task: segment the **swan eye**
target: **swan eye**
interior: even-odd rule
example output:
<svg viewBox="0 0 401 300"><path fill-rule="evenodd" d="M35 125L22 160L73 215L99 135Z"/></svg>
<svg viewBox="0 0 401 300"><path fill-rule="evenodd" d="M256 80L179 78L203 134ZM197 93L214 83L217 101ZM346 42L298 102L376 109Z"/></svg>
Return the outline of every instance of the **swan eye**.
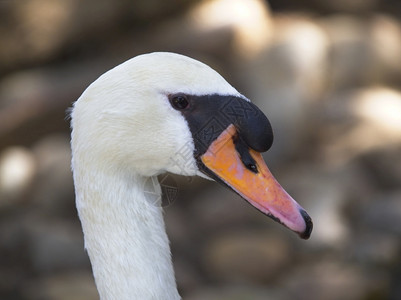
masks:
<svg viewBox="0 0 401 300"><path fill-rule="evenodd" d="M176 95L171 97L170 98L170 102L173 107L178 110L180 110L184 109L188 107L189 103L187 99L184 95Z"/></svg>

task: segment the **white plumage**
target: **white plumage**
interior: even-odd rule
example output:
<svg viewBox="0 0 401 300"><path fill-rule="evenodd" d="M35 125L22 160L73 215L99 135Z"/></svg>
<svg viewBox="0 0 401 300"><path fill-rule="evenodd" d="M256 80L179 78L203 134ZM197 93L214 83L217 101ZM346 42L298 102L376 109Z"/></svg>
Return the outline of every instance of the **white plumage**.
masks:
<svg viewBox="0 0 401 300"><path fill-rule="evenodd" d="M162 208L147 199L143 189L147 178L166 171L187 175L204 175L199 172L193 157L186 155L193 152L193 141L186 121L179 112L173 109L169 103L167 95L180 92L196 95L217 94L238 96L240 94L216 72L206 65L184 56L170 53L153 53L136 57L107 72L90 85L74 105L72 113L72 164L76 193L76 202L84 233L85 245L90 257L97 286L101 299L179 299L174 276L168 240L162 214ZM173 158L181 153L189 158L181 165L177 165L180 161ZM156 192L160 194L158 186Z"/></svg>

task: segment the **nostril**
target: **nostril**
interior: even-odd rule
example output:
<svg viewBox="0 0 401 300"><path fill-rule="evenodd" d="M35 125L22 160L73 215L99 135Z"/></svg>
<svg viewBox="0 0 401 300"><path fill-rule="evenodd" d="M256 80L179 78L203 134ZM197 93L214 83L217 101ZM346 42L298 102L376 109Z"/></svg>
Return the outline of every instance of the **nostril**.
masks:
<svg viewBox="0 0 401 300"><path fill-rule="evenodd" d="M258 170L256 165L251 163L249 164L247 164L246 167L251 171L255 173L258 173Z"/></svg>
<svg viewBox="0 0 401 300"><path fill-rule="evenodd" d="M250 149L249 148L239 135L238 135L233 138L236 150L239 155L242 162L245 167L249 170L254 173L258 173L259 172L257 167L256 162L253 158L250 153Z"/></svg>

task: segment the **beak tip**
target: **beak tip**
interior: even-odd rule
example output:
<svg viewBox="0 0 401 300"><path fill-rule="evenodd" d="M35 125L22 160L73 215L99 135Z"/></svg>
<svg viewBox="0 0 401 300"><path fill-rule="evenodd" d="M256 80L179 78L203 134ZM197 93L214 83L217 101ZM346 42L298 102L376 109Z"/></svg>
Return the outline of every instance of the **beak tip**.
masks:
<svg viewBox="0 0 401 300"><path fill-rule="evenodd" d="M305 222L305 229L303 232L299 233L300 238L305 239L309 239L310 236L313 228L313 223L311 217L307 214L305 210L301 209L300 212Z"/></svg>

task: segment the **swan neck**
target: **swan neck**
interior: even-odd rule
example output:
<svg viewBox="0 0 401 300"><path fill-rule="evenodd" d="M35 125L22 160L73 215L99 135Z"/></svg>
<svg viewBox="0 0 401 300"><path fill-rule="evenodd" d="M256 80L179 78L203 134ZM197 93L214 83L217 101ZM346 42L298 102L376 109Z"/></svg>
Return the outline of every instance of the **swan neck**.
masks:
<svg viewBox="0 0 401 300"><path fill-rule="evenodd" d="M111 300L138 299L180 299L176 286L168 238L165 229L162 208L160 204L161 194L160 186L156 177L125 176L121 174L92 173L74 168L74 178L76 189L77 208L84 232L85 246L88 252L91 262L96 283L101 299Z"/></svg>

